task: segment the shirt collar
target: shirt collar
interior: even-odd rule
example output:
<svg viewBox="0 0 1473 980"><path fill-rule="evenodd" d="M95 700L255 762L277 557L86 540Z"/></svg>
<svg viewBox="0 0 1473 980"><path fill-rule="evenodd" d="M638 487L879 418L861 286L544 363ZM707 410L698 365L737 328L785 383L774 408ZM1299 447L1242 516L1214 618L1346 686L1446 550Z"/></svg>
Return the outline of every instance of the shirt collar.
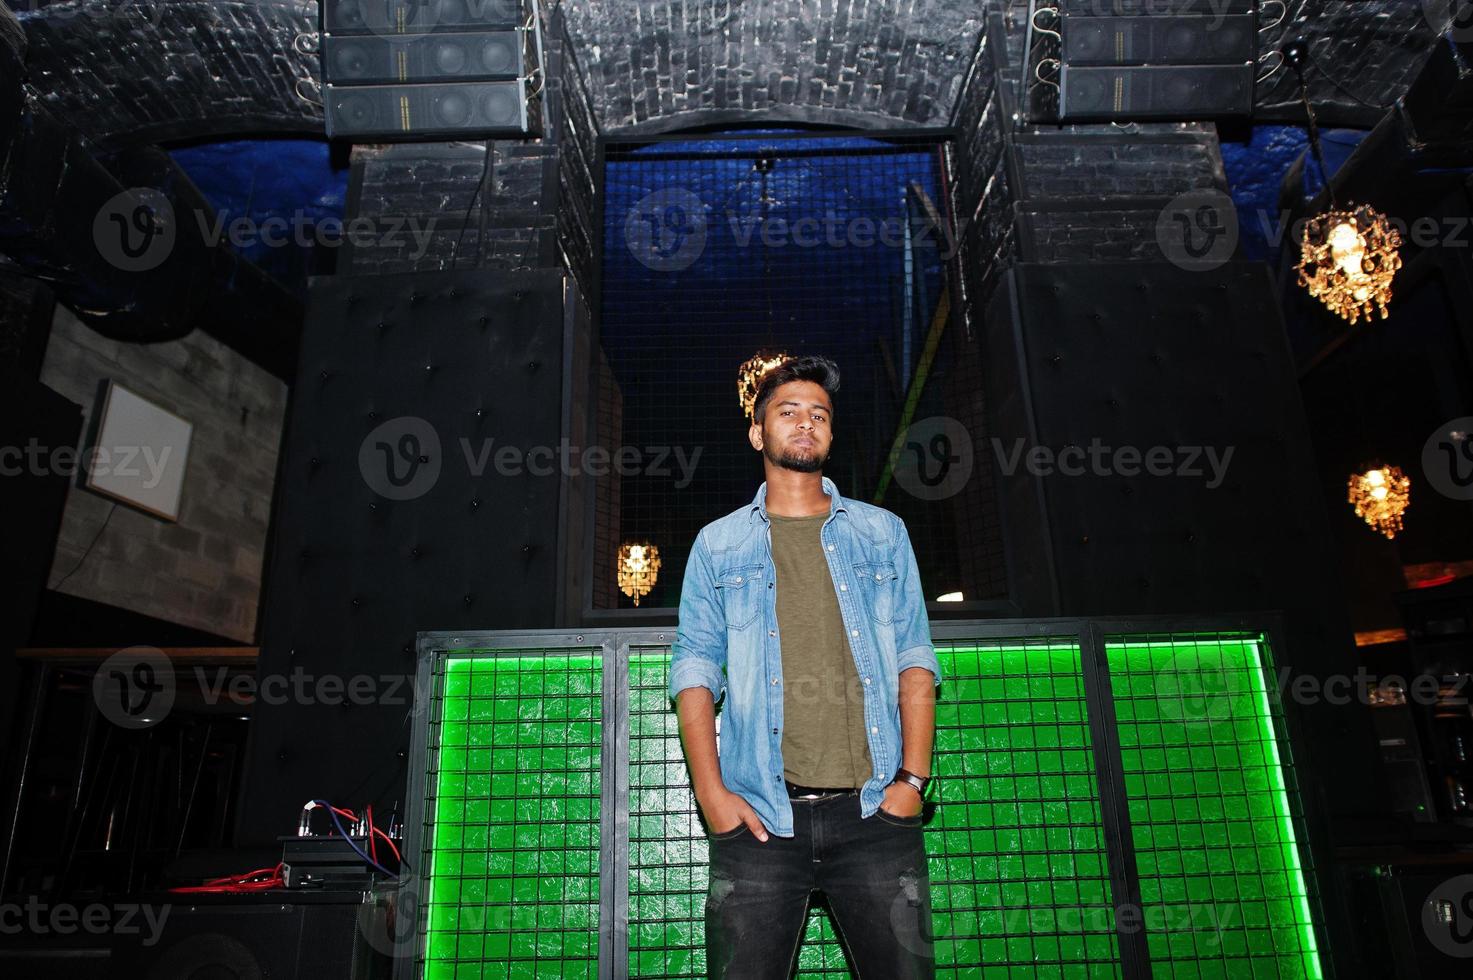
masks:
<svg viewBox="0 0 1473 980"><path fill-rule="evenodd" d="M829 518L833 517L836 511L847 511L844 500L833 481L828 476L821 476L821 484L824 492L830 499ZM760 513L763 519L767 519L765 503L767 491L767 484L764 479L748 508L749 524L755 519L756 515Z"/></svg>

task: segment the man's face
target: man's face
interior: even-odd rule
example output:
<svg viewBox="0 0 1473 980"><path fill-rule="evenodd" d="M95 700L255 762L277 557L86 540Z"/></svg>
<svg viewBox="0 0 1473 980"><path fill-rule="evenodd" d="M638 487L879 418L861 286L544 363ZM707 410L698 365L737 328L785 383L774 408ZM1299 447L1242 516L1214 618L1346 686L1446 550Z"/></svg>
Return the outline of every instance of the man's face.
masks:
<svg viewBox="0 0 1473 980"><path fill-rule="evenodd" d="M827 459L832 442L832 408L827 394L821 386L812 381L793 381L780 385L767 405L760 425L754 420L749 432L749 439L754 447L776 466L801 472L819 472Z"/></svg>

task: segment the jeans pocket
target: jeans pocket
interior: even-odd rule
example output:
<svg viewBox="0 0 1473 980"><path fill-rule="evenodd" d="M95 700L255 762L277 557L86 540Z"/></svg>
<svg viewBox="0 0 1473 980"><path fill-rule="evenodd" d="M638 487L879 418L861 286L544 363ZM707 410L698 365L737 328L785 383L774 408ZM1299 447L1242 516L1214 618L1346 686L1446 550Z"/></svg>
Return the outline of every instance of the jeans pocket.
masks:
<svg viewBox="0 0 1473 980"><path fill-rule="evenodd" d="M719 833L713 833L709 835L709 839L715 841L722 841L734 839L743 832L749 829L746 823L742 822L735 828L731 830Z"/></svg>
<svg viewBox="0 0 1473 980"><path fill-rule="evenodd" d="M920 813L911 816L903 817L892 814L880 807L875 814L882 822L899 827L912 827L917 828L921 826L924 814Z"/></svg>

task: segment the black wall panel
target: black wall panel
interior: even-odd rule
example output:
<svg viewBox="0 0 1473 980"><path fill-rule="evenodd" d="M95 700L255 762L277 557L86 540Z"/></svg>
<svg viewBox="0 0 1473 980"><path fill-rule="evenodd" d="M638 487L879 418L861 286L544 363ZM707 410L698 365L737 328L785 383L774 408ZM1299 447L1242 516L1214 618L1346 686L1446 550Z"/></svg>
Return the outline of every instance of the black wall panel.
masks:
<svg viewBox="0 0 1473 980"><path fill-rule="evenodd" d="M988 308L987 341L991 421L1014 597L1026 615L1195 614L1281 610L1290 649L1275 652L1281 667L1320 676L1354 672L1356 652L1331 551L1325 500L1321 497L1295 370L1266 266L1232 261L1212 270L1187 271L1167 263L1093 263L1083 264L1019 264L1009 271ZM1375 760L1374 744L1365 713L1321 702L1301 706L1301 716L1314 733L1321 779L1314 789L1336 798L1329 810L1381 819L1380 803L1362 793L1351 760ZM1088 449L1096 438L1103 447L1171 450L1170 475L1125 474L1119 458L1100 453L1102 474L1085 455L1082 475L1030 472L1025 453L1036 445L1056 454L1070 445ZM1216 487L1204 451L1208 446L1230 456ZM1204 447L1195 476L1182 470L1190 463L1185 447ZM1010 475L1005 467L1019 440L1025 450Z"/></svg>
<svg viewBox="0 0 1473 980"><path fill-rule="evenodd" d="M236 837L244 844L294 832L301 806L314 796L354 808L371 801L382 815L401 799L414 693L400 679L413 677L417 630L551 627L562 601L559 525L565 497L563 467L524 455L537 446L557 450L565 429L563 349L576 302L557 269L502 273L464 271L315 279L280 467L277 509L264 589L257 704ZM496 462L504 445L520 451L520 463Z"/></svg>
<svg viewBox="0 0 1473 980"><path fill-rule="evenodd" d="M1003 452L1013 452L1015 438L1057 453L1067 446L1131 449L1143 455L1156 446L1173 453L1155 457L1170 475L1128 474L1130 460L1102 452L1084 459L1082 475L1028 474L1022 461L1011 477L1013 500L1041 500L1041 511L1010 513L1029 567L1052 568L1058 584L1057 615L1078 615L1212 611L1277 607L1289 593L1314 584L1324 553L1323 501L1318 498L1298 390L1265 267L1233 263L1211 272L1187 272L1164 263L1019 265L990 317L991 389L999 395L997 426ZM1030 598L1033 609L1049 610L1045 580ZM1207 447L1227 461L1216 481Z"/></svg>
<svg viewBox="0 0 1473 980"><path fill-rule="evenodd" d="M6 531L7 586L0 595L0 750L9 745L19 677L14 650L29 645L38 607L50 574L72 474L83 466L78 452L71 470L53 452L79 445L83 421L82 408L11 362L0 362L0 445L10 450L0 461L0 511L13 517ZM47 452L30 459L24 455L31 446Z"/></svg>

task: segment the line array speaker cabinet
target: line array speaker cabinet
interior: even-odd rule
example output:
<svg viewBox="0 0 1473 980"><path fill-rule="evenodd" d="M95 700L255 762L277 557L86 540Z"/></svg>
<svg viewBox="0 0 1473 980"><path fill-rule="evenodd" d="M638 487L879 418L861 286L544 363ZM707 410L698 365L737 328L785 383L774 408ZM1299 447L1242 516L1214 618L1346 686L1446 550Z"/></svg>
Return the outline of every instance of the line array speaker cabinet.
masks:
<svg viewBox="0 0 1473 980"><path fill-rule="evenodd" d="M375 34L381 35L422 34L440 31L470 31L518 27L523 21L522 0L324 0L321 6L325 33L334 35Z"/></svg>
<svg viewBox="0 0 1473 980"><path fill-rule="evenodd" d="M1259 0L1060 0L1058 6L1062 16L1124 17L1145 16L1167 19L1191 16L1220 17L1254 13Z"/></svg>
<svg viewBox="0 0 1473 980"><path fill-rule="evenodd" d="M322 10L322 69L327 135L332 138L384 141L529 135L539 114L526 86L540 61L540 25L523 23L521 0L323 0Z"/></svg>
<svg viewBox="0 0 1473 980"><path fill-rule="evenodd" d="M350 36L333 39L330 56L323 62L324 79L337 84L395 83L410 79L447 81L516 80L522 73L521 33L515 30L490 32L444 33L396 36Z"/></svg>
<svg viewBox="0 0 1473 980"><path fill-rule="evenodd" d="M1257 32L1256 5L1246 0L1065 0L1060 9L1060 121L1100 121L1130 119L1197 119L1249 114L1252 107Z"/></svg>
<svg viewBox="0 0 1473 980"><path fill-rule="evenodd" d="M1126 119L1164 119L1187 120L1249 114L1252 105L1253 85L1252 66L1154 66L1106 67L1076 66L1065 63L1061 68L1060 93L1060 119L1064 121L1106 121Z"/></svg>
<svg viewBox="0 0 1473 980"><path fill-rule="evenodd" d="M342 86L328 85L327 120L329 136L340 135L388 140L399 138L442 138L457 135L521 132L527 128L528 109L521 81L472 83Z"/></svg>
<svg viewBox="0 0 1473 980"><path fill-rule="evenodd" d="M1062 60L1071 65L1181 65L1244 64L1252 61L1255 53L1254 19L1250 14L1219 17L1063 17Z"/></svg>

